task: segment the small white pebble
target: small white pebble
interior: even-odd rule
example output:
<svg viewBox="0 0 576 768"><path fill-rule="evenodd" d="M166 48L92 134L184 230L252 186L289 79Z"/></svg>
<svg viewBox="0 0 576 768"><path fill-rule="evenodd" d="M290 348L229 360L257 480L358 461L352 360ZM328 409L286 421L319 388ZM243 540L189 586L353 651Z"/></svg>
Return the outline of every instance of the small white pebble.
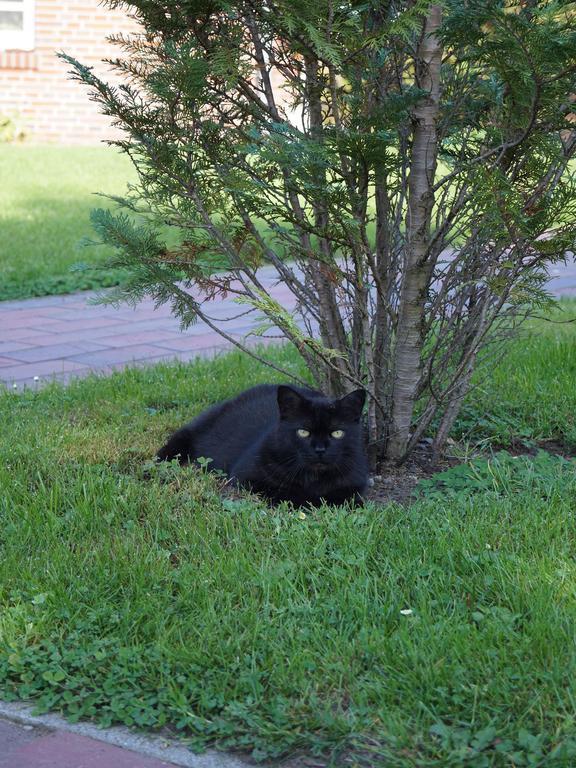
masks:
<svg viewBox="0 0 576 768"><path fill-rule="evenodd" d="M413 615L413 610L408 608L409 609L401 609L400 612L402 615L407 616Z"/></svg>
<svg viewBox="0 0 576 768"><path fill-rule="evenodd" d="M33 379L35 382L39 381L39 376L34 376Z"/></svg>
<svg viewBox="0 0 576 768"><path fill-rule="evenodd" d="M18 384L17 383L13 383L12 387L14 388L12 389L16 389L18 388Z"/></svg>

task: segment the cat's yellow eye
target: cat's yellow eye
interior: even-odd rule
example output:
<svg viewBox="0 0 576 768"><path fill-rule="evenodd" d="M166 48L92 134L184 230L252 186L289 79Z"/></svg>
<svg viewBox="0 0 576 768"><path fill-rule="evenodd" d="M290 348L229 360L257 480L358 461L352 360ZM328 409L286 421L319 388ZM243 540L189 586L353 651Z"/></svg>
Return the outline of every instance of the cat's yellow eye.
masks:
<svg viewBox="0 0 576 768"><path fill-rule="evenodd" d="M341 439L344 435L344 431L340 429L331 432L331 436L336 439Z"/></svg>
<svg viewBox="0 0 576 768"><path fill-rule="evenodd" d="M304 429L298 429L297 431L297 435L302 438L306 438L309 437L310 433L308 430Z"/></svg>

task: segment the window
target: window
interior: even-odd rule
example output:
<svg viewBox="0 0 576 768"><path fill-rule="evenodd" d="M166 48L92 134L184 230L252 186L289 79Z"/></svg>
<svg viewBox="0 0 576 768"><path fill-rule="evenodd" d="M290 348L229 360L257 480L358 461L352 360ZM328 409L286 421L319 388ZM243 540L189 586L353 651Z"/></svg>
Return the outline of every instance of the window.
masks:
<svg viewBox="0 0 576 768"><path fill-rule="evenodd" d="M32 50L34 46L34 0L0 0L0 50Z"/></svg>

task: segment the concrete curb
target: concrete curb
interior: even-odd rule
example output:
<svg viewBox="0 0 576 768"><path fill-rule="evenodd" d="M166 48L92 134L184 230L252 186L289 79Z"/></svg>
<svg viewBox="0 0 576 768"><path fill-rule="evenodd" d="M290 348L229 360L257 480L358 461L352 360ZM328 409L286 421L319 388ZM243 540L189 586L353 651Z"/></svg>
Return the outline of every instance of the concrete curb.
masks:
<svg viewBox="0 0 576 768"><path fill-rule="evenodd" d="M122 726L116 726L104 729L87 722L71 723L58 715L53 714L33 715L34 706L25 702L8 702L0 701L0 717L25 725L70 732L135 752L147 757L155 758L185 768L245 768L255 765L230 754L209 750L203 754L197 755L175 740L154 736L137 734Z"/></svg>

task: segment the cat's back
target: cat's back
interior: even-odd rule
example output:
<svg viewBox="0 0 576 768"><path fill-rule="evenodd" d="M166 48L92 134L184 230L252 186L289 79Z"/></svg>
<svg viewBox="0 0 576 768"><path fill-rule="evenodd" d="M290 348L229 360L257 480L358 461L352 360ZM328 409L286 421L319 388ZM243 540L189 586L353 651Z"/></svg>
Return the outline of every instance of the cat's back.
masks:
<svg viewBox="0 0 576 768"><path fill-rule="evenodd" d="M251 425L255 427L266 424L272 419L276 419L278 415L277 398L277 385L263 384L251 388L230 399L219 402L205 410L189 423L189 427L193 429L208 428L225 430L231 427L242 424L246 426Z"/></svg>
<svg viewBox="0 0 576 768"><path fill-rule="evenodd" d="M278 420L277 385L269 385L263 384L246 390L236 397L216 404L199 415L185 427L192 443L194 457L212 458L211 468L226 471L242 452L257 441L266 433L275 426Z"/></svg>
<svg viewBox="0 0 576 768"><path fill-rule="evenodd" d="M201 413L191 421L173 434L158 452L157 457L161 460L179 459L181 463L187 463L201 457L212 460L209 467L227 472L247 450L251 449L272 430L278 425L279 418L278 397L278 384L263 384L251 388L234 397L216 404ZM310 396L322 396L314 390L297 388Z"/></svg>

